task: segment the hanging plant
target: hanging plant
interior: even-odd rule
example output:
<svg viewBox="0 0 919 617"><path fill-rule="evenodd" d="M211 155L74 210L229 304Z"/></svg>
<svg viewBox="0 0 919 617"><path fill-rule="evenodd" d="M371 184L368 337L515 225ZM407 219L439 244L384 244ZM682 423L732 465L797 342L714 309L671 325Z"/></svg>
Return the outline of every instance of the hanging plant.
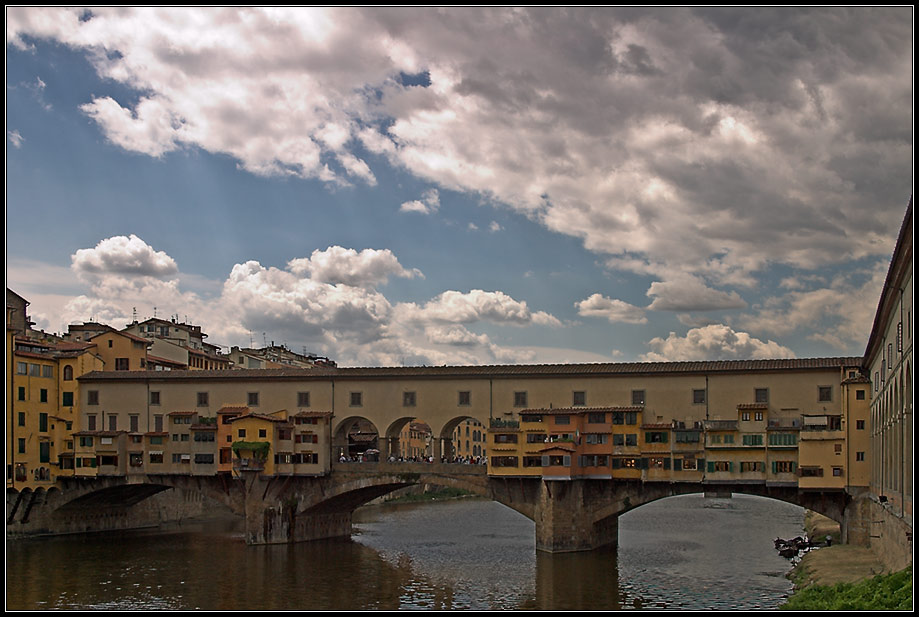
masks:
<svg viewBox="0 0 919 617"><path fill-rule="evenodd" d="M232 444L232 450L240 459L242 456L242 452L245 451L252 452L253 456L256 460L263 461L267 460L268 455L270 448L270 442L259 442L237 441Z"/></svg>

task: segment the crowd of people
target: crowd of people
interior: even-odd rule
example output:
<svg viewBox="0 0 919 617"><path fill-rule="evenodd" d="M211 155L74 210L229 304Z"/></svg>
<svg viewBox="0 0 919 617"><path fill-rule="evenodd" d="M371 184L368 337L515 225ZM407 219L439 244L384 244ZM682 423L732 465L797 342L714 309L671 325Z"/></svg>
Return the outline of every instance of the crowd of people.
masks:
<svg viewBox="0 0 919 617"><path fill-rule="evenodd" d="M486 465L487 460L485 456L454 456L452 457L440 457L440 463L447 464ZM392 455L386 460L390 463L428 463L433 464L436 459L432 456L398 456ZM342 454L339 458L339 463L354 462L379 462L379 456L365 456L364 454L350 455Z"/></svg>

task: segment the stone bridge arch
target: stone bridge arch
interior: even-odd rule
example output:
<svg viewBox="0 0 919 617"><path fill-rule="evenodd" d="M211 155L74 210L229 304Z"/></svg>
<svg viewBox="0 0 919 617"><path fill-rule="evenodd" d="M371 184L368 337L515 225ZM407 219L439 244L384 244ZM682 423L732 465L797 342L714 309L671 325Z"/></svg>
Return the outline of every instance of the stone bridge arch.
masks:
<svg viewBox="0 0 919 617"><path fill-rule="evenodd" d="M9 537L42 535L49 533L76 533L117 530L159 525L164 522L199 515L213 510L216 505L238 515L245 514L244 498L233 480L224 476L202 477L177 475L147 476L135 477L60 478L58 487L7 493L7 531Z"/></svg>

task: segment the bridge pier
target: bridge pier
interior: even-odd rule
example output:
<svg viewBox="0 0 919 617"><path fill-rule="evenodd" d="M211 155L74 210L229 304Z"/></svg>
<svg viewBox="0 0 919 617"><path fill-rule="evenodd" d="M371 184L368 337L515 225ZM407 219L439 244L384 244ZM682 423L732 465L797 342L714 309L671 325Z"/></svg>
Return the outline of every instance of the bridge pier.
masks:
<svg viewBox="0 0 919 617"><path fill-rule="evenodd" d="M352 521L351 512L341 512L310 514L297 511L296 503L267 506L262 502L257 504L255 499L251 505L247 500L246 519L246 543L250 545L279 544L342 537L350 537Z"/></svg>
<svg viewBox="0 0 919 617"><path fill-rule="evenodd" d="M538 498L539 502L534 511L536 527L536 550L553 553L593 550L605 546L615 546L618 542L618 515L615 514L596 521L596 510L590 506L592 496L588 494L587 480L573 480L569 481L542 481Z"/></svg>

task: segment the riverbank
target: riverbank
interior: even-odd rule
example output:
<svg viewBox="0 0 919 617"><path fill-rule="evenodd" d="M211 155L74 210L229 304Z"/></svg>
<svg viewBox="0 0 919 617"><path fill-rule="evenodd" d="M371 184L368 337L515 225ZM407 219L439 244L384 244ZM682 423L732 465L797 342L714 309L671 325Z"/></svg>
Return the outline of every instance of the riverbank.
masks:
<svg viewBox="0 0 919 617"><path fill-rule="evenodd" d="M840 583L856 583L888 572L870 548L840 543L840 528L838 523L809 509L805 514L805 532L809 538L820 541L829 536L832 540L831 546L809 551L801 559L788 576L794 581L796 590L814 586L830 586Z"/></svg>
<svg viewBox="0 0 919 617"><path fill-rule="evenodd" d="M912 607L912 579L911 570L891 573L870 548L839 543L839 524L809 510L805 516L805 528L809 538L820 539L831 536L834 545L807 552L788 576L794 583L795 591L782 608L801 610L829 610L841 608L888 609L904 609Z"/></svg>

